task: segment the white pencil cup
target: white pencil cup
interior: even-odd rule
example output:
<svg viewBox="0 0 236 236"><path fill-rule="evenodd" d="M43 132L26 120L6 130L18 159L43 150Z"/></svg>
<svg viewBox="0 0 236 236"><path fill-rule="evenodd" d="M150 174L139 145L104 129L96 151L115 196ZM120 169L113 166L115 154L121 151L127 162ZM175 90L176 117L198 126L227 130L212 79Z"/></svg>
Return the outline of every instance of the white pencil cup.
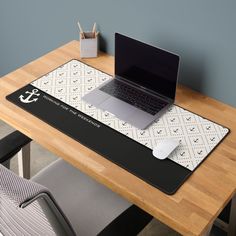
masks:
<svg viewBox="0 0 236 236"><path fill-rule="evenodd" d="M91 32L82 32L84 33L80 33L80 57L83 58L88 58L97 57L98 51L98 37L95 33Z"/></svg>

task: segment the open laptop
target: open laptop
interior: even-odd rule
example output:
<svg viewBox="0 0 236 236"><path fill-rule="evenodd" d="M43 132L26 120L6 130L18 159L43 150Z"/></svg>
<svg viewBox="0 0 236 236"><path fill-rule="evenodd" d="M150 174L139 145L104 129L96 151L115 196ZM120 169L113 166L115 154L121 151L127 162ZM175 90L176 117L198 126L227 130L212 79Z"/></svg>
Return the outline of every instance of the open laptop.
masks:
<svg viewBox="0 0 236 236"><path fill-rule="evenodd" d="M114 78L85 95L82 99L98 108L111 112L117 117L126 122L140 129L145 129L154 121L163 114L164 111L173 103L175 98L179 64L179 56L170 52L164 50L144 43L115 32L115 74Z"/></svg>

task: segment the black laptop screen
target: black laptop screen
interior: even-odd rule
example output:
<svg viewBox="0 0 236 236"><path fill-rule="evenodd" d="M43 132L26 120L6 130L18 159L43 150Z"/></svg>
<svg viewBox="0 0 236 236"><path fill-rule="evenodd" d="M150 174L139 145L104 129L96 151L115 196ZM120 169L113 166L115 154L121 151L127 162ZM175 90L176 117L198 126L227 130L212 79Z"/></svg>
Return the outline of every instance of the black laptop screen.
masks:
<svg viewBox="0 0 236 236"><path fill-rule="evenodd" d="M142 87L147 88L155 92L163 95L172 99L176 98L175 97L177 79L179 63L179 56L158 48L146 44L122 35L117 33L115 35L115 75L126 79L137 84Z"/></svg>

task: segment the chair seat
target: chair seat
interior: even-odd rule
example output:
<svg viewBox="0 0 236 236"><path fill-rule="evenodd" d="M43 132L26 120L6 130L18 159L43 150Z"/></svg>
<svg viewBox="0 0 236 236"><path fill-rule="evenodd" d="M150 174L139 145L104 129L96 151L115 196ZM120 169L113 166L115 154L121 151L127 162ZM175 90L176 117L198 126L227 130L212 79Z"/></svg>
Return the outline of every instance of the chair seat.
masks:
<svg viewBox="0 0 236 236"><path fill-rule="evenodd" d="M96 235L114 219L129 207L133 205L121 197L104 186L95 181L91 178L61 159L54 162L45 168L32 178L32 180L48 188L51 192L64 213L68 218L77 234L79 235L88 236Z"/></svg>

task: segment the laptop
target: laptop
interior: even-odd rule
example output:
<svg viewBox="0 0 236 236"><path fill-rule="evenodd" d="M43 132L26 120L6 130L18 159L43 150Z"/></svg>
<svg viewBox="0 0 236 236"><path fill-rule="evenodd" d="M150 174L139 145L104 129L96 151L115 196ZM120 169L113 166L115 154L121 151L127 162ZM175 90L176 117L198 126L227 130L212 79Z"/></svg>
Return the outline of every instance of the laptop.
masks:
<svg viewBox="0 0 236 236"><path fill-rule="evenodd" d="M175 98L179 64L179 56L170 52L144 43L121 34L115 32L115 75L113 79L111 79L87 94L81 98L86 102L100 109L110 112L120 119L140 129L145 129L153 122L163 114L170 105L174 103Z"/></svg>

